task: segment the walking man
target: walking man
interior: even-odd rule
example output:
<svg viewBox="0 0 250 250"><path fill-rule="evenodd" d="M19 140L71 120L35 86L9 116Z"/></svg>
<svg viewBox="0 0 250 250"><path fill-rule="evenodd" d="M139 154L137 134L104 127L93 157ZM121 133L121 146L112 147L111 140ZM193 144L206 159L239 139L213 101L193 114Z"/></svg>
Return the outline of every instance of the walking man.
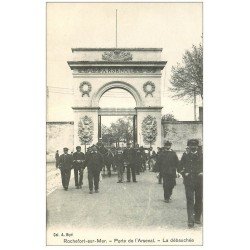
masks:
<svg viewBox="0 0 250 250"><path fill-rule="evenodd" d="M107 164L106 159L107 154L108 156L108 150L104 145L101 138L100 138L97 144L96 143L98 154L99 152L102 156L104 161L103 170L102 168L104 176L105 174L105 166L107 166L107 169L108 174L109 178L111 176L111 172L109 164L107 165L105 164Z"/></svg>
<svg viewBox="0 0 250 250"><path fill-rule="evenodd" d="M56 165L56 170L59 166L59 151L57 150L55 155Z"/></svg>
<svg viewBox="0 0 250 250"><path fill-rule="evenodd" d="M133 182L137 182L136 179L136 152L134 148L132 147L131 143L126 144L128 145L126 149L125 148L123 155L124 153L124 159L126 163L127 167L127 182L130 182L131 178L131 172L132 174L132 178Z"/></svg>
<svg viewBox="0 0 250 250"><path fill-rule="evenodd" d="M142 166L142 155L141 151L139 147L139 143L138 145L137 143L134 149L136 153L135 154L135 167L136 175L140 175L141 170Z"/></svg>
<svg viewBox="0 0 250 250"><path fill-rule="evenodd" d="M83 152L81 152L81 147L79 146L76 147L76 151L77 152L73 153L73 165L74 169L75 185L76 189L78 189L82 188L83 182L83 173L84 163L85 157Z"/></svg>
<svg viewBox="0 0 250 250"><path fill-rule="evenodd" d="M163 179L164 199L166 203L169 203L170 198L172 194L173 189L176 184L176 173L179 161L177 156L176 154L171 148L172 143L168 141L164 143L164 147L162 151L159 155L159 157L158 161L160 173Z"/></svg>
<svg viewBox="0 0 250 250"><path fill-rule="evenodd" d="M117 152L114 157L114 163L117 169L118 175L118 182L116 183L122 183L123 181L124 164L124 157L123 152L120 147L118 147Z"/></svg>
<svg viewBox="0 0 250 250"><path fill-rule="evenodd" d="M111 166L113 167L114 156L113 152L109 149L108 149L106 154L102 157L104 157L104 162L107 168L108 176L109 177L111 177Z"/></svg>
<svg viewBox="0 0 250 250"><path fill-rule="evenodd" d="M187 204L188 226L190 228L194 227L194 223L201 224L201 217L203 206L203 157L202 152L199 148L199 140L193 139L188 141L187 145L189 149L187 152L184 152L182 157L179 171L182 175L184 180Z"/></svg>
<svg viewBox="0 0 250 250"><path fill-rule="evenodd" d="M162 184L162 180L163 178L161 173L160 170L158 162L159 160L159 156L163 149L159 147L157 147L156 161L155 166L155 171L158 172L158 184Z"/></svg>
<svg viewBox="0 0 250 250"><path fill-rule="evenodd" d="M67 192L70 179L71 171L73 164L72 154L68 154L68 148L63 148L64 155L63 153L59 158L59 166L61 173L62 185L65 191Z"/></svg>
<svg viewBox="0 0 250 250"><path fill-rule="evenodd" d="M100 173L103 167L104 163L102 155L97 151L97 147L94 145L93 145L89 153L86 154L86 160L84 164L88 168L88 172L89 192L91 195L93 192L93 186L97 194L99 191L99 181Z"/></svg>

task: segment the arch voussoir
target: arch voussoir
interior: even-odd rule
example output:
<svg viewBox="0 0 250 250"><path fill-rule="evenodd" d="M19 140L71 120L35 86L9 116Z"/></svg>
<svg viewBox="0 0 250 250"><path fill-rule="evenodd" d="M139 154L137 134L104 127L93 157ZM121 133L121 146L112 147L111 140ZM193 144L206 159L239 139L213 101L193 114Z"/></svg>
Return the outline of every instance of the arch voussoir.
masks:
<svg viewBox="0 0 250 250"><path fill-rule="evenodd" d="M139 107L140 107L143 105L141 96L140 95L138 91L130 84L126 82L120 81L113 81L105 84L100 88L99 88L93 96L92 101L92 106L95 107L99 106L99 102L103 94L108 91L112 89L117 88L123 89L129 92L134 98L136 102L136 106Z"/></svg>

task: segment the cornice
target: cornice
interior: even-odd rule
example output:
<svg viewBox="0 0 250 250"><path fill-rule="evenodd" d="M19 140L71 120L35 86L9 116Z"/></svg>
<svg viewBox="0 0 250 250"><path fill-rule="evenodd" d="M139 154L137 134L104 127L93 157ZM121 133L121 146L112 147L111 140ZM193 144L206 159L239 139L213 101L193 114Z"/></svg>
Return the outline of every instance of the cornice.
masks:
<svg viewBox="0 0 250 250"><path fill-rule="evenodd" d="M143 107L135 107L136 110L146 110L144 111L149 110L160 110L164 107L159 106L151 107L153 106L145 107L147 106Z"/></svg>
<svg viewBox="0 0 250 250"><path fill-rule="evenodd" d="M77 51L113 51L117 50L128 51L161 51L164 49L162 48L71 48L72 52Z"/></svg>
<svg viewBox="0 0 250 250"><path fill-rule="evenodd" d="M64 124L71 124L71 125L75 123L72 121L47 121L46 124L49 125Z"/></svg>
<svg viewBox="0 0 250 250"><path fill-rule="evenodd" d="M107 61L69 61L67 62L72 71L73 70L75 69L94 68L103 68L107 67L112 68L147 68L158 69L163 70L165 66L167 63L167 61L127 61L123 62Z"/></svg>
<svg viewBox="0 0 250 250"><path fill-rule="evenodd" d="M111 67L155 67L164 68L167 63L167 61L121 61L123 62L119 61L69 61L67 62L71 69L82 67L102 67L106 66Z"/></svg>
<svg viewBox="0 0 250 250"><path fill-rule="evenodd" d="M131 66L136 65L144 65L142 64L149 65L160 65L164 64L164 65L168 62L166 61L104 61L100 60L98 61L68 61L66 62L70 65L74 64L77 65L92 65L96 66L101 65L101 66L108 65L120 65L122 66L127 65Z"/></svg>
<svg viewBox="0 0 250 250"><path fill-rule="evenodd" d="M96 110L96 111L100 109L100 107L75 107L77 106L71 108L74 110L92 110L90 111L95 110Z"/></svg>
<svg viewBox="0 0 250 250"><path fill-rule="evenodd" d="M167 121L163 120L160 122L164 125L165 124L203 124L203 122L201 121Z"/></svg>

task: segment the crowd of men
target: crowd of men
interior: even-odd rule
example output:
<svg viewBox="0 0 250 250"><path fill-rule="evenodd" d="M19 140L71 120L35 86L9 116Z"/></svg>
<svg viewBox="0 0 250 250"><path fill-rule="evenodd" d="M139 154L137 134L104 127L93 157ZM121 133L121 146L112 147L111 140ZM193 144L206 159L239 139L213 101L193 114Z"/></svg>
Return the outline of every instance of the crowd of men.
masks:
<svg viewBox="0 0 250 250"><path fill-rule="evenodd" d="M112 170L117 173L118 179L117 183L123 183L125 169L126 171L126 181L131 183L131 175L133 182L137 183L136 176L145 171L147 166L150 171L158 172L158 181L160 185L163 180L164 200L167 204L170 202L173 190L176 184L176 179L178 175L182 175L185 188L187 203L188 227L193 228L195 223L200 224L202 211L203 199L203 157L201 148L198 140L192 139L187 141L187 147L180 160L178 158L176 152L171 149L172 143L168 141L165 142L163 148L158 148L156 153L151 149L141 147L137 144L134 148L132 144L128 143L126 148L115 147L107 148L101 141L88 148L86 153L81 152L81 146L76 146L76 152L69 154L67 148L63 149L64 153L59 156L58 150L56 153L56 167L60 168L63 187L67 192L72 168L74 171L75 185L77 189L81 189L83 184L83 169L88 168L88 175L89 193L99 192L99 183L101 172L105 175L105 170L110 178Z"/></svg>

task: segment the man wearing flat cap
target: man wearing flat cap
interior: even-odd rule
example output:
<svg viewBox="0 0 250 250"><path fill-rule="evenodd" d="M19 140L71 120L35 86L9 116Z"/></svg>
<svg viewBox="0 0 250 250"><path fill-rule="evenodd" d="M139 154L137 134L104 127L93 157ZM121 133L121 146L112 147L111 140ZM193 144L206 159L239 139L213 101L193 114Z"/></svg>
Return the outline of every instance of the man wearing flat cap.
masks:
<svg viewBox="0 0 250 250"><path fill-rule="evenodd" d="M61 172L62 185L65 191L67 192L70 179L71 171L73 164L73 159L71 154L68 154L68 148L63 148L63 152L64 152L59 158L59 168Z"/></svg>
<svg viewBox="0 0 250 250"><path fill-rule="evenodd" d="M90 151L86 155L86 159L84 163L85 168L87 165L88 172L89 192L91 195L93 192L93 188L94 188L96 193L100 192L99 191L99 181L100 173L103 167L104 163L103 156L98 152L97 147L97 146L93 145Z"/></svg>
<svg viewBox="0 0 250 250"><path fill-rule="evenodd" d="M75 187L78 189L82 188L83 182L83 172L85 156L83 152L81 152L81 147L79 146L76 147L76 151L77 152L73 153L73 163L74 171L75 183Z"/></svg>
<svg viewBox="0 0 250 250"><path fill-rule="evenodd" d="M159 155L158 162L159 170L161 175L163 179L164 199L165 202L168 203L172 194L173 189L176 184L176 172L178 167L179 161L177 156L175 152L171 149L172 143L168 141L164 142L164 147Z"/></svg>
<svg viewBox="0 0 250 250"><path fill-rule="evenodd" d="M203 157L202 152L199 148L199 141L196 139L188 140L187 145L189 149L187 152L184 152L181 160L180 167L178 171L182 174L185 187L186 197L187 203L188 225L189 229L190 228L194 227L194 223L201 224L201 218L203 203Z"/></svg>

